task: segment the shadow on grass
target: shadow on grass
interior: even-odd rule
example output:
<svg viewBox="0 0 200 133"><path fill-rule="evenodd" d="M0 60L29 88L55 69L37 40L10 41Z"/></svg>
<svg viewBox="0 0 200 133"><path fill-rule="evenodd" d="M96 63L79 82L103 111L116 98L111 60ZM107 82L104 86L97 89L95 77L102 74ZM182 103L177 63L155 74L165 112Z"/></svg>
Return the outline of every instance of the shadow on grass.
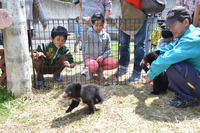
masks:
<svg viewBox="0 0 200 133"><path fill-rule="evenodd" d="M169 104L169 100L173 99L174 95L175 96L174 92L168 90L167 93L163 94L161 94L158 96L150 94L150 92L152 88L152 86L147 85L141 88L138 88L132 93L136 98L138 101L132 103L136 105L136 106L133 111L135 113L143 118L148 120L151 121L171 122L177 122L187 120L198 119L200 116L200 108L199 106L191 108L192 107L184 108L176 108L172 106Z"/></svg>
<svg viewBox="0 0 200 133"><path fill-rule="evenodd" d="M62 117L59 117L53 120L51 126L51 128L58 128L64 126L65 126L74 122L78 122L82 120L84 118L91 115L88 114L89 110L88 107L85 107L81 109L74 112L69 113ZM98 108L97 111L99 110Z"/></svg>

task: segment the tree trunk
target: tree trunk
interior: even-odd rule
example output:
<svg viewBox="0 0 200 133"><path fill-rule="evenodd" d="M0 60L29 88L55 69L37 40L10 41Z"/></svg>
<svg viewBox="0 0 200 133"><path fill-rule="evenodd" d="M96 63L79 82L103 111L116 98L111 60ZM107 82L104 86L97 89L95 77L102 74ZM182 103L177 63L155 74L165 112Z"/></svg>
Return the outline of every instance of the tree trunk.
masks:
<svg viewBox="0 0 200 133"><path fill-rule="evenodd" d="M31 91L31 85L32 87L31 80L31 73L30 64L31 66L28 45L27 29L26 25L25 6L25 0L2 0L2 7L7 10L12 17L12 21L13 21L12 25L10 27L3 30L4 47L5 55L6 66L7 82L7 89L11 91L15 96L19 96L24 93Z"/></svg>

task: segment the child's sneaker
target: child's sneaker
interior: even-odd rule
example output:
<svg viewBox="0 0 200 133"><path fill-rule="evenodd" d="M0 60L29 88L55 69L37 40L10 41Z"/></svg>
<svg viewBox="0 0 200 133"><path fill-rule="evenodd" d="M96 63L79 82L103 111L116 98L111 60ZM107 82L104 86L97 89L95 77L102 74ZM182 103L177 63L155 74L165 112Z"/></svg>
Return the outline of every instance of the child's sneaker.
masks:
<svg viewBox="0 0 200 133"><path fill-rule="evenodd" d="M99 68L96 73L97 73L99 79L105 79L102 68L100 66Z"/></svg>
<svg viewBox="0 0 200 133"><path fill-rule="evenodd" d="M39 86L40 86L44 85L44 78L42 78L41 81L36 81L36 85Z"/></svg>
<svg viewBox="0 0 200 133"><path fill-rule="evenodd" d="M62 81L62 77L55 77L54 75L54 79L58 82L61 82Z"/></svg>
<svg viewBox="0 0 200 133"><path fill-rule="evenodd" d="M88 71L86 75L86 80L91 80L93 75L94 74Z"/></svg>
<svg viewBox="0 0 200 133"><path fill-rule="evenodd" d="M88 69L88 67L84 66L83 70L81 71L81 75L87 75Z"/></svg>

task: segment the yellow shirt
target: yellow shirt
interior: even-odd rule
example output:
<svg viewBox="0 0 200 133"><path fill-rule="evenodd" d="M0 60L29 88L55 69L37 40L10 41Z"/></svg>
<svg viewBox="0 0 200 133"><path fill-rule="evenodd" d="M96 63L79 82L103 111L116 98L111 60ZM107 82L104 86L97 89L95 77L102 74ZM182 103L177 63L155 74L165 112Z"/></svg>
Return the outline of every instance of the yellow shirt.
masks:
<svg viewBox="0 0 200 133"><path fill-rule="evenodd" d="M161 37L162 28L160 27L156 27L152 33L152 34L149 38L149 40L152 40L152 44L157 46L158 45L158 41Z"/></svg>

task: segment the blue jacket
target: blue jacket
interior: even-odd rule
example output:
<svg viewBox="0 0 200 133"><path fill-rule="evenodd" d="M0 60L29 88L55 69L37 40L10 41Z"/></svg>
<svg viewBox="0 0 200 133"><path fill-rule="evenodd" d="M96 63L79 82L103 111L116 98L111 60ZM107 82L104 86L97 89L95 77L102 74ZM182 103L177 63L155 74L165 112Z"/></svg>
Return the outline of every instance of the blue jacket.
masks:
<svg viewBox="0 0 200 133"><path fill-rule="evenodd" d="M82 29L82 25L78 23L75 25L75 38L77 38L78 34L81 38L82 36L82 31L83 33Z"/></svg>
<svg viewBox="0 0 200 133"><path fill-rule="evenodd" d="M162 48L155 50L155 51L159 50L161 52L159 56L156 60L152 62L150 69L147 74L148 77L152 80L158 75L162 72L169 68L172 64L175 64L183 61L190 65L198 71L200 72L200 29L198 28L196 28L192 25L189 26L189 27L181 38L178 38L177 41L174 42L169 44Z"/></svg>

